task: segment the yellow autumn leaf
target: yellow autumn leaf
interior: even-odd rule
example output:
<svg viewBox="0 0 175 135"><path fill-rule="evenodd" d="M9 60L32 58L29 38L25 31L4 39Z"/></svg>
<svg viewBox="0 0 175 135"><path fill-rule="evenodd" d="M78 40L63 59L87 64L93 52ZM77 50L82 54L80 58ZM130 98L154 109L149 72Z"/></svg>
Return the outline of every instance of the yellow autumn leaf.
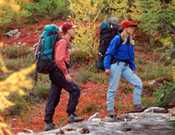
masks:
<svg viewBox="0 0 175 135"><path fill-rule="evenodd" d="M0 72L7 73L8 71L3 60L2 56L0 54Z"/></svg>
<svg viewBox="0 0 175 135"><path fill-rule="evenodd" d="M6 5L10 6L13 10L13 11L18 12L20 10L20 6L18 4L15 0L0 0L0 5Z"/></svg>
<svg viewBox="0 0 175 135"><path fill-rule="evenodd" d="M13 134L10 130L10 129L7 124L6 125L2 117L0 115L0 135L13 135Z"/></svg>
<svg viewBox="0 0 175 135"><path fill-rule="evenodd" d="M15 104L8 100L8 98L10 95L10 94L14 92L22 96L26 95L26 94L25 90L29 90L32 89L33 83L33 82L29 76L35 69L35 64L34 64L29 67L19 70L21 71L15 72L11 74L4 80L0 81L0 104L0 110L2 113L5 109L10 107L14 105ZM7 124L3 121L1 115L0 118L0 135L13 135L13 134L10 130L10 129ZM3 73L10 73L10 71L6 68L5 63L1 54L0 55L0 72ZM4 45L1 41L0 46L0 48L3 48ZM2 0L0 2L1 5L2 1Z"/></svg>
<svg viewBox="0 0 175 135"><path fill-rule="evenodd" d="M13 105L13 103L12 103L5 98L10 95L13 92L15 92L22 96L23 96L27 93L25 93L25 89L30 89L32 88L32 84L33 84L32 80L28 78L28 75L32 73L34 71L35 67L34 63L33 65L27 68L23 69L20 71L13 73L5 80L0 82L0 89L1 87L0 92L1 92L0 101L2 103L0 109L3 110L8 107Z"/></svg>

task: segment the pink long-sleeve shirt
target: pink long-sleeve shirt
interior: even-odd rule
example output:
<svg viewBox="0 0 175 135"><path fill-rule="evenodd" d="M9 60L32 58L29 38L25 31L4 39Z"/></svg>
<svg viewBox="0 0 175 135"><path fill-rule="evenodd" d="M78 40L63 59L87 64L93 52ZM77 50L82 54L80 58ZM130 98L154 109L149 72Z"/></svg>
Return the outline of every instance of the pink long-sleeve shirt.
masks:
<svg viewBox="0 0 175 135"><path fill-rule="evenodd" d="M66 38L64 38L60 40L56 43L55 52L55 56L54 54L55 60L55 62L58 68L62 71L65 76L68 74L68 70L66 66L66 62L68 64L70 60L70 56L69 47L70 43L68 38L64 37Z"/></svg>

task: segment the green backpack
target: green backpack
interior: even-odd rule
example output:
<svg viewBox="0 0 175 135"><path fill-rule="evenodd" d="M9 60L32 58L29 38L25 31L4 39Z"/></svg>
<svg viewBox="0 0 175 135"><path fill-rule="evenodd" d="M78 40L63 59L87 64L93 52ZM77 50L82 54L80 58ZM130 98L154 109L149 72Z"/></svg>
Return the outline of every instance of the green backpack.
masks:
<svg viewBox="0 0 175 135"><path fill-rule="evenodd" d="M54 51L56 43L60 38L59 33L58 35L59 27L53 24L47 24L49 25L45 25L44 29L40 37L39 45L38 46L35 53L36 63L36 72L40 73L47 74L53 69L55 65L54 62Z"/></svg>

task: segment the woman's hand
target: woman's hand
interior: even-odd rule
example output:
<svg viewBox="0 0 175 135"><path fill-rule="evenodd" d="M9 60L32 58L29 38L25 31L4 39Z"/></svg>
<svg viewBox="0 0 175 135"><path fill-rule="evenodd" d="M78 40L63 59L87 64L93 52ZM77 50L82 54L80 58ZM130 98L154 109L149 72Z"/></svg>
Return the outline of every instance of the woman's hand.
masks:
<svg viewBox="0 0 175 135"><path fill-rule="evenodd" d="M108 75L110 75L111 72L110 69L105 69L105 73Z"/></svg>

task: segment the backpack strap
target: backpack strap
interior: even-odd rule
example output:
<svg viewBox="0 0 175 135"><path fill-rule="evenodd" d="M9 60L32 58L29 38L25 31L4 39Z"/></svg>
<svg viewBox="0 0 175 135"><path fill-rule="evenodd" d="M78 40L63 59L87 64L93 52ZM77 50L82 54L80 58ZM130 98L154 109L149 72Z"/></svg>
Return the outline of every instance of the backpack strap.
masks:
<svg viewBox="0 0 175 135"><path fill-rule="evenodd" d="M116 44L115 46L115 50L118 50L122 44L123 42L121 35L119 33L120 40L119 44Z"/></svg>
<svg viewBox="0 0 175 135"><path fill-rule="evenodd" d="M52 59L54 62L54 57L55 53L56 45L57 42L62 39L61 36L57 35L57 39L55 41L52 52Z"/></svg>
<svg viewBox="0 0 175 135"><path fill-rule="evenodd" d="M116 42L115 47L113 50L114 51L119 49L123 42L121 35L119 35L120 39L119 37L120 41L118 44ZM110 55L113 57L114 57L113 54L105 54L105 56Z"/></svg>
<svg viewBox="0 0 175 135"><path fill-rule="evenodd" d="M41 48L41 44L42 40L41 42L42 38L41 36L40 38L37 44L36 43L35 54L35 63L37 63L39 56L39 55ZM34 74L34 82L32 90L34 90L35 86L36 87L38 80L38 74L37 69L35 69Z"/></svg>

